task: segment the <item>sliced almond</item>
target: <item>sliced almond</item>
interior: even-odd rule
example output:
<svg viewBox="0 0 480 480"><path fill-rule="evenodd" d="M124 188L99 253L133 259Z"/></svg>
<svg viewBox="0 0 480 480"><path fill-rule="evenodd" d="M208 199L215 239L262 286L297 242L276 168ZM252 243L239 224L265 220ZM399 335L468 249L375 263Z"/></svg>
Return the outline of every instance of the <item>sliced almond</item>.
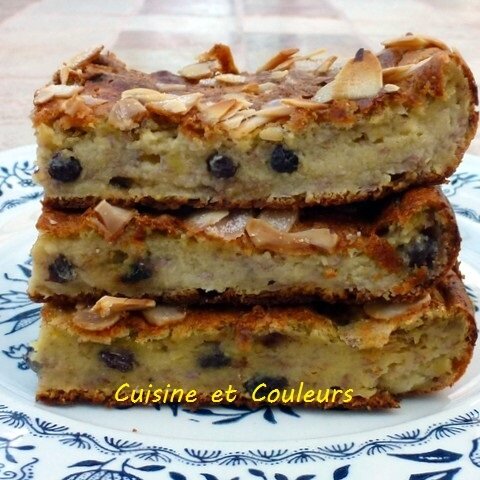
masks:
<svg viewBox="0 0 480 480"><path fill-rule="evenodd" d="M107 238L113 238L125 228L135 215L134 211L115 206L103 199L94 209L105 228L104 233Z"/></svg>
<svg viewBox="0 0 480 480"><path fill-rule="evenodd" d="M72 317L72 323L77 327L83 330L92 331L98 331L105 330L113 326L121 318L121 314L118 313L105 317L100 316L99 314L90 310L80 309L75 312Z"/></svg>
<svg viewBox="0 0 480 480"><path fill-rule="evenodd" d="M306 249L304 248L313 246L325 251L332 252L338 241L338 236L327 228L305 230L301 232L287 233L281 232L273 227L267 222L260 219L252 219L247 223L246 230L254 245L258 248L274 251L296 253L303 253Z"/></svg>
<svg viewBox="0 0 480 480"><path fill-rule="evenodd" d="M215 87L217 84L215 78L203 78L198 81L198 83L199 85L209 87Z"/></svg>
<svg viewBox="0 0 480 480"><path fill-rule="evenodd" d="M281 105L275 106L267 107L257 111L257 115L264 116L270 119L285 117L291 115L295 109L287 105Z"/></svg>
<svg viewBox="0 0 480 480"><path fill-rule="evenodd" d="M266 92L270 91L277 86L277 85L271 82L266 82L258 85L260 92Z"/></svg>
<svg viewBox="0 0 480 480"><path fill-rule="evenodd" d="M409 50L414 49L424 49L430 47L436 47L443 50L449 50L449 48L446 44L439 40L431 37L418 35L404 35L406 36L396 38L382 42L382 44L387 48L400 48Z"/></svg>
<svg viewBox="0 0 480 480"><path fill-rule="evenodd" d="M289 74L288 70L274 70L276 71L272 71L270 78L273 80L280 80L284 78Z"/></svg>
<svg viewBox="0 0 480 480"><path fill-rule="evenodd" d="M171 98L175 98L175 95L170 94L161 92L156 90L145 88L134 88L122 92L121 97L122 99L127 98L133 98L143 103L149 103L149 102L166 100Z"/></svg>
<svg viewBox="0 0 480 480"><path fill-rule="evenodd" d="M127 298L108 296L102 296L89 311L98 314L101 318L106 318L112 315L129 311L137 311L155 307L156 304L154 300L148 299Z"/></svg>
<svg viewBox="0 0 480 480"><path fill-rule="evenodd" d="M104 47L101 45L88 49L84 50L73 57L66 62L65 61L65 66L73 70L80 68L91 62L99 56Z"/></svg>
<svg viewBox="0 0 480 480"><path fill-rule="evenodd" d="M160 92L171 92L182 91L186 90L187 86L184 84L164 83L156 83L155 87L156 86Z"/></svg>
<svg viewBox="0 0 480 480"><path fill-rule="evenodd" d="M36 91L34 97L34 105L40 105L46 103L54 98L67 98L71 97L76 94L80 93L84 87L79 85L61 85L51 84Z"/></svg>
<svg viewBox="0 0 480 480"><path fill-rule="evenodd" d="M258 128L264 125L270 121L269 117L265 115L254 115L240 123L239 127L234 129L229 132L233 138L240 138L252 132ZM228 122L229 120L225 121Z"/></svg>
<svg viewBox="0 0 480 480"><path fill-rule="evenodd" d="M303 99L287 98L286 99L282 99L281 102L286 105L298 108L301 108L309 110L313 110L325 108L325 104L310 100Z"/></svg>
<svg viewBox="0 0 480 480"><path fill-rule="evenodd" d="M239 128L243 121L248 118L251 117L257 113L257 111L253 109L244 109L229 118L222 121L221 123L225 128L229 130L233 130Z"/></svg>
<svg viewBox="0 0 480 480"><path fill-rule="evenodd" d="M66 84L68 83L69 78L72 71L71 68L67 67L68 66L64 66L59 69L59 75L60 83L65 85Z"/></svg>
<svg viewBox="0 0 480 480"><path fill-rule="evenodd" d="M397 92L400 88L398 85L390 84L386 84L385 86L384 84L383 90L384 92L389 93Z"/></svg>
<svg viewBox="0 0 480 480"><path fill-rule="evenodd" d="M245 232L246 223L252 218L251 212L239 211L241 212L233 212L214 225L206 228L205 233L212 236L220 238L226 241L230 241L241 237Z"/></svg>
<svg viewBox="0 0 480 480"><path fill-rule="evenodd" d="M272 69L273 72L278 71L288 71L295 63L295 58L289 58L283 62Z"/></svg>
<svg viewBox="0 0 480 480"><path fill-rule="evenodd" d="M284 132L282 127L280 126L270 126L261 130L259 134L260 138L264 140L269 141L279 142L283 140L283 138Z"/></svg>
<svg viewBox="0 0 480 480"><path fill-rule="evenodd" d="M316 75L317 74L323 74L328 72L336 61L338 57L336 56L330 56L318 65L318 66L315 70Z"/></svg>
<svg viewBox="0 0 480 480"><path fill-rule="evenodd" d="M232 53L230 49L227 45L221 44L216 44L207 52L202 53L197 59L201 62L212 61L219 66L218 70L223 73L228 73L237 74L239 73L234 61Z"/></svg>
<svg viewBox="0 0 480 480"><path fill-rule="evenodd" d="M233 99L228 100L222 100L218 102L211 104L206 105L202 104L199 104L199 109L201 113L203 121L207 123L212 125L217 123L224 118L224 117L238 102Z"/></svg>
<svg viewBox="0 0 480 480"><path fill-rule="evenodd" d="M256 71L259 72L273 70L278 66L283 63L300 50L297 48L291 48L282 50L269 60L262 66Z"/></svg>
<svg viewBox="0 0 480 480"><path fill-rule="evenodd" d="M79 96L87 106L93 107L104 104L108 102L108 100L99 97L95 97L91 95L83 94L79 95Z"/></svg>
<svg viewBox="0 0 480 480"><path fill-rule="evenodd" d="M134 98L127 97L119 100L114 104L109 114L108 121L109 123L120 130L130 130L139 126L139 122L143 119L147 111L140 101Z"/></svg>
<svg viewBox="0 0 480 480"><path fill-rule="evenodd" d="M64 101L60 109L67 115L78 119L85 118L92 113L91 107L86 106L84 102L78 95L74 95L74 96Z"/></svg>
<svg viewBox="0 0 480 480"><path fill-rule="evenodd" d="M364 98L370 98L376 96L383 87L382 72L382 67L377 57L372 52L360 49L354 58L348 61L338 73L332 82L319 89L312 100L322 103L327 102L333 99L350 99L354 100Z"/></svg>
<svg viewBox="0 0 480 480"><path fill-rule="evenodd" d="M431 300L431 296L427 293L425 296L413 302L408 302L396 303L384 301L378 301L365 304L363 308L366 314L373 318L380 320L388 320L418 312L422 310L430 304Z"/></svg>
<svg viewBox="0 0 480 480"><path fill-rule="evenodd" d="M187 313L186 308L182 307L178 307L169 305L157 305L156 307L146 310L142 312L147 322L155 326L161 326L165 325L169 323L176 322L182 320L186 317Z"/></svg>
<svg viewBox="0 0 480 480"><path fill-rule="evenodd" d="M188 228L194 232L204 231L203 230L208 227L216 224L229 215L229 210L198 210L186 218L185 222Z"/></svg>
<svg viewBox="0 0 480 480"><path fill-rule="evenodd" d="M215 76L215 80L218 82L229 84L244 84L246 81L246 77L242 75L239 75L230 73L226 73L224 74L220 74Z"/></svg>
<svg viewBox="0 0 480 480"><path fill-rule="evenodd" d="M160 101L156 101L147 103L146 106L150 111L161 114L184 114L191 110L196 103L203 95L202 93L192 93Z"/></svg>
<svg viewBox="0 0 480 480"><path fill-rule="evenodd" d="M215 71L215 62L210 61L206 61L189 65L181 69L179 72L180 75L188 79L195 80L212 77Z"/></svg>
<svg viewBox="0 0 480 480"><path fill-rule="evenodd" d="M251 103L246 97L244 93L236 92L231 92L224 95L223 94L223 99L224 99L228 100L233 99L240 103L243 107L248 107L252 105L252 101Z"/></svg>
<svg viewBox="0 0 480 480"><path fill-rule="evenodd" d="M386 83L393 83L398 82L411 75L430 61L432 57L428 57L415 64L411 64L398 66L394 67L390 67L382 70L383 80Z"/></svg>
<svg viewBox="0 0 480 480"><path fill-rule="evenodd" d="M258 219L266 222L278 231L286 233L289 232L298 219L298 210L293 209L291 210L283 210L263 209L258 217Z"/></svg>
<svg viewBox="0 0 480 480"><path fill-rule="evenodd" d="M300 57L302 59L307 59L312 60L316 59L316 57L320 56L326 53L327 50L324 48L320 48Z"/></svg>

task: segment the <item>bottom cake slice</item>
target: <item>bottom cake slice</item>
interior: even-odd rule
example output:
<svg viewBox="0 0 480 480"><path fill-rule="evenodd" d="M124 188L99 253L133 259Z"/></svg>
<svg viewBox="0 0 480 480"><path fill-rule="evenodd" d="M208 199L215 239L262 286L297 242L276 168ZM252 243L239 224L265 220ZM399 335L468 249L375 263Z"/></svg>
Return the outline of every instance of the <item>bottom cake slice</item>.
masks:
<svg viewBox="0 0 480 480"><path fill-rule="evenodd" d="M194 308L183 311L174 307L159 306L147 309L153 301L104 297L93 307L62 308L47 304L43 310L40 337L30 355L30 363L39 375L38 400L58 404L84 401L103 404L142 404L175 401L193 405L208 403L262 404L269 403L299 404L319 408L328 408L341 405L346 408L382 408L398 406L398 398L405 395L432 392L451 385L463 374L470 360L477 334L472 307L458 274L450 272L438 286L416 302L407 304L373 303L360 306L320 305L316 307L287 307L238 309Z"/></svg>

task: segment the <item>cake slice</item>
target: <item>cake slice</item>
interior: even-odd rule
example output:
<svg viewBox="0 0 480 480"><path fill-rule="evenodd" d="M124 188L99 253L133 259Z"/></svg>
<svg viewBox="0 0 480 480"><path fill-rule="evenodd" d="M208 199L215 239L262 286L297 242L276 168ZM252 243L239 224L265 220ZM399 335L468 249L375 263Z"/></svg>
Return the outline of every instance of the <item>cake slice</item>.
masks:
<svg viewBox="0 0 480 480"><path fill-rule="evenodd" d="M349 206L283 211L209 211L197 210L188 214L153 214L115 207L105 202L83 213L57 211L45 208L38 224L40 235L32 251L33 271L28 291L35 300L65 302L97 299L104 294L134 297L148 297L163 301L187 303L300 303L314 299L352 301L357 302L380 297L385 299L415 297L449 270L456 260L459 247L459 236L453 213L447 200L437 187L413 189L395 198Z"/></svg>
<svg viewBox="0 0 480 480"><path fill-rule="evenodd" d="M45 188L45 204L56 207L89 207L103 199L122 205L142 204L169 209L188 204L197 207L236 208L291 207L340 204L378 197L413 186L443 182L455 169L474 134L478 120L476 87L470 71L459 54L437 40L420 36L407 36L384 42L385 48L377 56L363 48L345 63L321 50L305 56L293 48L281 51L254 73L239 72L227 46L217 45L199 57L198 63L187 66L177 75L164 71L148 74L129 69L112 54L99 47L83 53L66 63L55 73L52 83L35 93L33 118L38 144L38 171L35 178Z"/></svg>
<svg viewBox="0 0 480 480"><path fill-rule="evenodd" d="M451 272L433 289L416 302L395 304L380 301L360 306L348 306L320 304L315 307L254 307L250 309L181 308L160 306L149 300L103 297L94 307L60 308L48 303L43 309L40 336L30 356L30 363L39 375L37 400L57 404L81 402L108 404L153 403L173 398L166 391L178 390L174 400L193 405L208 403L262 404L271 403L300 404L317 408L340 406L348 408L382 408L398 406L398 399L406 395L432 392L450 386L462 376L470 360L476 337L473 309L457 274ZM211 397L217 389L224 391L236 391L228 397Z"/></svg>

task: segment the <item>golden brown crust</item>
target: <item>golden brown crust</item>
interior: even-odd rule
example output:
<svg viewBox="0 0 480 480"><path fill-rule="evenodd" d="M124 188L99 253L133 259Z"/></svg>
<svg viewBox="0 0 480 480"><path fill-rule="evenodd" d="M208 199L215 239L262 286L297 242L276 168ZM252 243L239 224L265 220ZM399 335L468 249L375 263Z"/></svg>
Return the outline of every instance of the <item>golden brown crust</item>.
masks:
<svg viewBox="0 0 480 480"><path fill-rule="evenodd" d="M385 236L385 231L394 224L399 229L406 228L413 216L423 211L435 216L435 222L440 229L439 242L444 261L441 265L437 263L434 271L424 267L417 269L390 294L394 301L417 297L453 266L459 250L460 239L453 212L448 201L439 188L416 188L383 202L371 202L343 207L309 209L301 212L299 221L293 226L292 231L301 231L313 228L327 228L338 236L339 240L333 252L348 248L355 248L374 259L387 272L396 272L402 264L397 250L390 245ZM305 285L301 285L253 295L243 294L231 289L220 292L206 292L200 289L180 290L159 294L156 299L166 303L207 304L229 303L246 304L262 303L267 304L303 303L320 299L332 302L337 301L361 303L372 299L372 295L367 292L353 289L342 293L335 293L328 290ZM176 237L186 235L195 241L205 239L223 248L235 249L248 255L258 251L245 233L240 238L227 242L190 229L183 214L150 214L137 212L125 230L116 237L113 242L131 239L140 243L153 231ZM78 213L53 210L45 207L36 227L43 233L60 238L75 236L84 231L98 228L91 218L96 218L94 210ZM81 301L90 302L109 292L96 291L88 294L71 297L56 295L53 300L64 304ZM32 290L30 294L34 301L46 301L45 297ZM315 253L315 246L305 254Z"/></svg>

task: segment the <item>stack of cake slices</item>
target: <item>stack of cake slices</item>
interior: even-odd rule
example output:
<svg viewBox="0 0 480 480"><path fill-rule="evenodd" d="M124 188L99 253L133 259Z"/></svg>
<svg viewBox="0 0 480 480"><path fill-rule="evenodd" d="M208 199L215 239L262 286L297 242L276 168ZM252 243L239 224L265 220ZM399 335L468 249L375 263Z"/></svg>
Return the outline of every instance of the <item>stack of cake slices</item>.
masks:
<svg viewBox="0 0 480 480"><path fill-rule="evenodd" d="M35 93L33 119L38 141L38 170L35 177L45 190L38 240L33 248L33 272L28 291L33 300L44 302L40 336L29 359L39 376L37 399L51 403L88 402L107 404L140 402L128 389L195 391L194 403L296 403L315 407L380 408L397 406L401 396L436 391L452 384L465 372L477 336L473 313L456 264L460 239L453 211L438 186L455 170L474 134L477 123L475 82L460 55L436 39L410 35L386 42L378 55L364 49L343 61L320 50L304 56L294 48L281 51L254 73L239 73L228 47L218 44L176 75L165 71L148 74L132 70L101 47L82 53L60 67L49 84ZM217 390L236 392L228 397L214 394ZM158 393L140 403L160 401ZM317 396L328 390L337 394Z"/></svg>

